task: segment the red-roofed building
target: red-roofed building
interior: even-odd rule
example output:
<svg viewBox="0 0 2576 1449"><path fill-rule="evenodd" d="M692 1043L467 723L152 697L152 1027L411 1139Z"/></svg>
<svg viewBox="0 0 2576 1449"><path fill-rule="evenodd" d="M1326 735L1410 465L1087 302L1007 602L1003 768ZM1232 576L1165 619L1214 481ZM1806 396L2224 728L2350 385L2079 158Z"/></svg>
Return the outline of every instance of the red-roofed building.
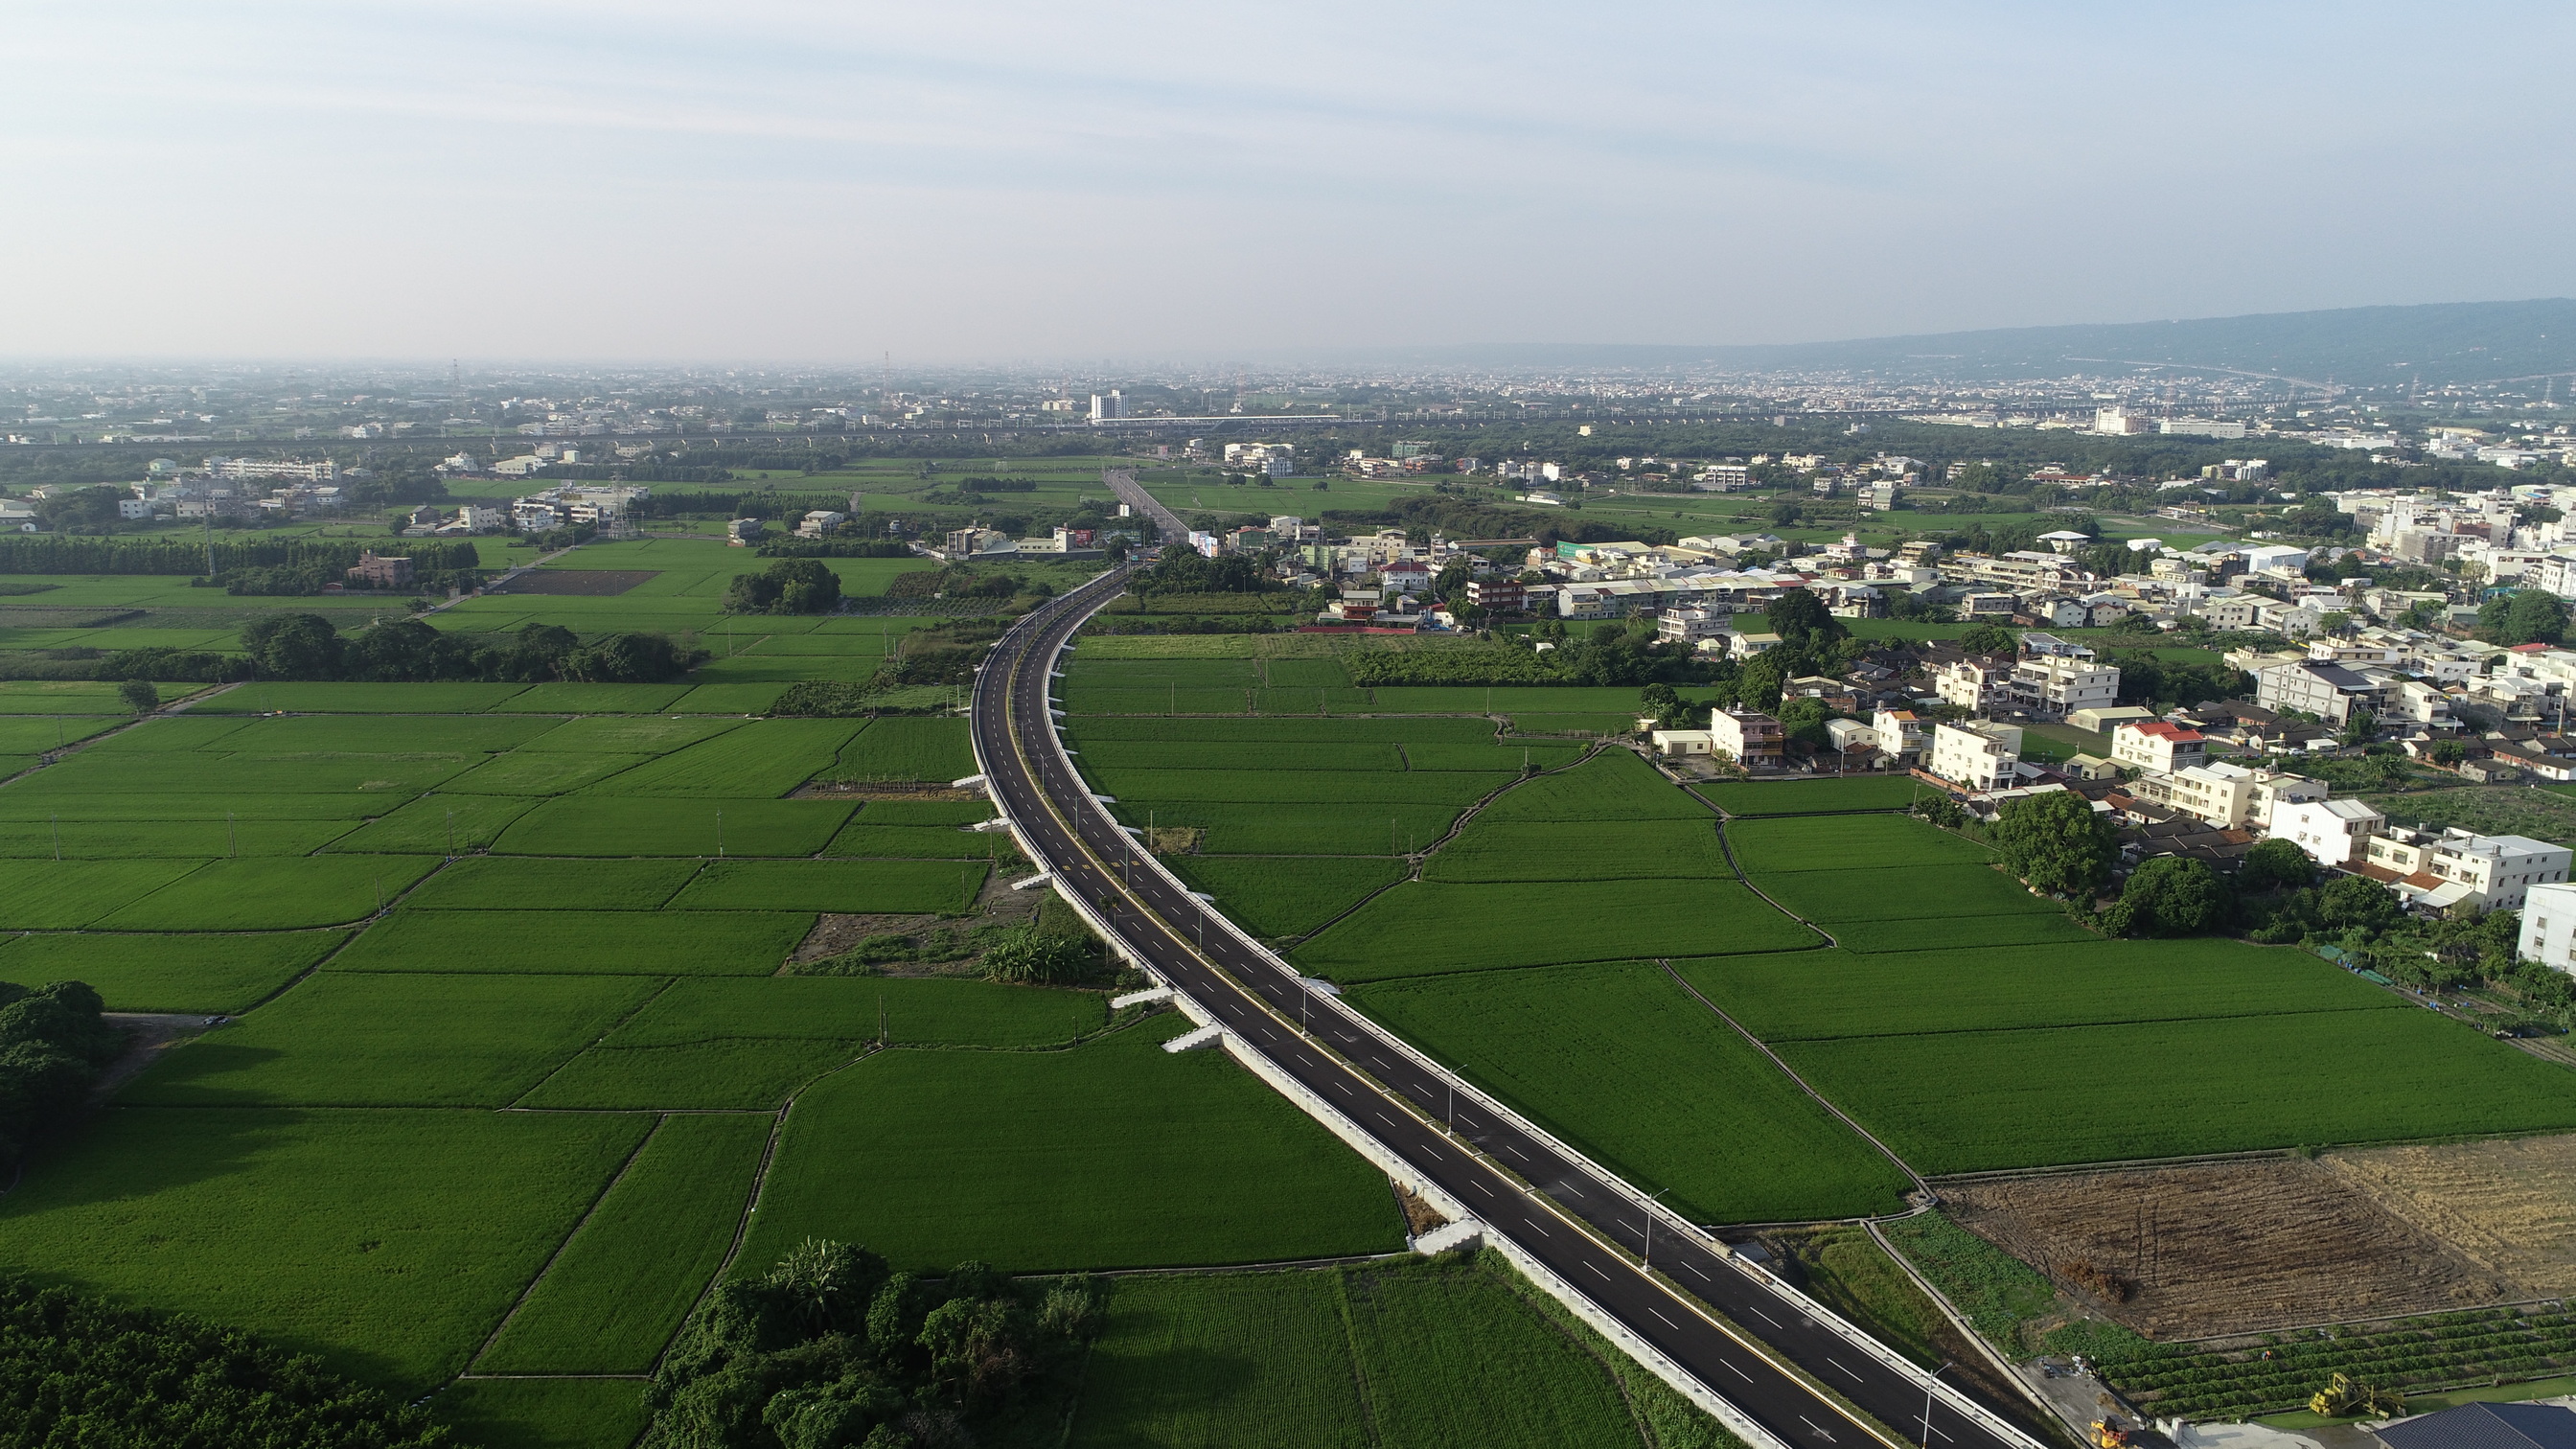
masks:
<svg viewBox="0 0 2576 1449"><path fill-rule="evenodd" d="M2206 763L2206 741L2203 735L2187 727L2160 721L2122 723L2112 731L2112 760L2121 764L2169 774Z"/></svg>

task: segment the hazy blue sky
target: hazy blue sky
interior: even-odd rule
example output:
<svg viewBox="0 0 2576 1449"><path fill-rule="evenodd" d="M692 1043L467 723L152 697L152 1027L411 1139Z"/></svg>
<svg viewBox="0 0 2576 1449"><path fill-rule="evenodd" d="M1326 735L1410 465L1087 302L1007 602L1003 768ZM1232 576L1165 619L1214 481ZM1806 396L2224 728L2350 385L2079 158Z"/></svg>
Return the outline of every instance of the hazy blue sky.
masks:
<svg viewBox="0 0 2576 1449"><path fill-rule="evenodd" d="M1512 341L1744 342L2569 293L2576 255L2566 76L2576 8L2560 5L1460 4L851 3L185 3L20 3L0 31L0 355L206 355L941 361L1251 356L1346 346Z"/></svg>

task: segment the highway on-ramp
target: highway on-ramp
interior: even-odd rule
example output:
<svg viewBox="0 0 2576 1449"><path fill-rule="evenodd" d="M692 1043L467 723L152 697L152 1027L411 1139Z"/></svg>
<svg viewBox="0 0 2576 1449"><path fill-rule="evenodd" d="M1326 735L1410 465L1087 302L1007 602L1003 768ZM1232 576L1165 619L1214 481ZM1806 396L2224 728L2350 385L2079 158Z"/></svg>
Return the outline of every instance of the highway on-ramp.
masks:
<svg viewBox="0 0 2576 1449"><path fill-rule="evenodd" d="M1328 1106L1485 1225L1732 1408L1731 1428L1798 1449L1857 1449L1893 1443L1956 1449L2037 1449L2039 1442L1987 1406L1902 1359L1667 1214L1652 1213L1639 1194L1470 1091L1327 994L1316 992L1144 855L1079 776L1057 736L1049 683L1073 630L1124 586L1120 569L1033 612L998 643L976 679L972 723L985 784L1056 889L1083 902L1144 965L1250 1050Z"/></svg>

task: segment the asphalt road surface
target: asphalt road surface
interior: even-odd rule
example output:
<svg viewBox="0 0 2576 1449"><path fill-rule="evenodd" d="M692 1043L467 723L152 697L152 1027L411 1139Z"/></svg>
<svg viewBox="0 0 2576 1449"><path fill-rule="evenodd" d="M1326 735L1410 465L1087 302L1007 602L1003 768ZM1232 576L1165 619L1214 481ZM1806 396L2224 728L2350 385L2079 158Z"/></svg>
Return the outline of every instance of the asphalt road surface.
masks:
<svg viewBox="0 0 2576 1449"><path fill-rule="evenodd" d="M1037 610L997 645L976 682L972 722L990 788L1053 873L1057 889L1087 901L1167 982L1469 1210L1790 1447L1856 1449L1883 1441L1826 1394L1773 1361L1782 1359L1912 1443L1944 1449L2034 1449L2035 1439L1982 1422L1926 1390L1920 1370L1899 1370L1864 1352L1748 1268L1664 1220L1651 1224L1633 1196L1480 1107L1333 997L1309 992L1294 974L1228 929L1214 912L1138 855L1138 843L1111 818L1072 769L1055 739L1048 684L1061 645L1088 615L1122 587L1122 570ZM1651 1258L1651 1276L1628 1253Z"/></svg>

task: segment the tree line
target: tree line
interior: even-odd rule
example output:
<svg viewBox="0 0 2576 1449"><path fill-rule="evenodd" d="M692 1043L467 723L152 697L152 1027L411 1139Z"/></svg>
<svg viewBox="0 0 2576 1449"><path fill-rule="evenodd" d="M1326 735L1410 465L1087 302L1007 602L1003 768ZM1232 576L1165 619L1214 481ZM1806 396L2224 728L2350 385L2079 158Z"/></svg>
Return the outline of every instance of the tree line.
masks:
<svg viewBox="0 0 2576 1449"><path fill-rule="evenodd" d="M240 1332L184 1316L110 1305L60 1289L0 1280L0 1446L229 1445L290 1449L439 1449L454 1442L426 1413L325 1371L314 1357L289 1354Z"/></svg>
<svg viewBox="0 0 2576 1449"><path fill-rule="evenodd" d="M532 623L507 636L445 633L416 618L383 622L344 638L327 618L311 613L280 613L257 618L242 630L242 654L160 649L122 651L103 658L94 676L100 679L229 682L244 680L421 682L442 681L653 683L676 680L710 657L705 650L684 648L662 633L616 633L584 643L570 628Z"/></svg>
<svg viewBox="0 0 2576 1449"><path fill-rule="evenodd" d="M279 568L327 571L335 581L371 545L304 538L203 542L166 539L130 540L51 534L0 534L0 574L213 575L219 579L238 570ZM426 574L479 568L481 560L472 540L404 540L399 552L413 560L416 571Z"/></svg>

